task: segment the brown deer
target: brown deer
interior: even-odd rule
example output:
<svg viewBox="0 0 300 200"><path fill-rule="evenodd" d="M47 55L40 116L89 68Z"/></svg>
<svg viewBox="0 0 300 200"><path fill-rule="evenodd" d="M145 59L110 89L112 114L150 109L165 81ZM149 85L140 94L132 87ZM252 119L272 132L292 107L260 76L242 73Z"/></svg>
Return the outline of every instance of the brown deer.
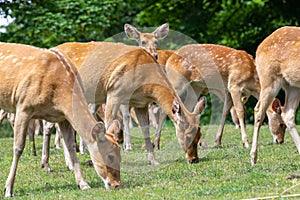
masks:
<svg viewBox="0 0 300 200"><path fill-rule="evenodd" d="M169 25L166 23L156 28L156 30L151 33L144 33L139 31L133 26L129 24L125 24L124 26L124 30L129 39L135 40L138 42L139 46L143 48L147 51L157 60L158 58L157 50L158 40L164 39L167 35L169 31Z"/></svg>
<svg viewBox="0 0 300 200"><path fill-rule="evenodd" d="M74 63L77 68L82 79L86 98L89 103L101 104L106 103L105 114L105 121L108 122L116 118L120 105L128 105L134 107L145 138L146 148L148 152L148 160L150 164L158 164L154 157L153 147L150 141L149 130L148 105L153 102L160 104L164 110L174 123L178 139L181 146L185 152L189 163L198 162L197 147L197 143L201 135L199 123L200 114L205 105L205 100L203 97L196 105L193 113L188 112L170 83L165 74L154 58L146 51L141 47L130 46L119 43L91 42L87 43L75 43L66 43L55 47L66 54Z"/></svg>
<svg viewBox="0 0 300 200"><path fill-rule="evenodd" d="M282 117L282 119L285 123L295 143L299 153L300 153L300 140L295 123L295 113L299 104L300 94L300 63L299 59L300 47L300 27L283 27L278 29L265 39L261 43L258 47L256 53L256 58L257 72L260 80L261 88L260 98L255 108L255 119L253 141L250 155L252 164L256 164L257 160L257 148L259 131L264 118L266 110L271 103L273 98L277 95L280 89L283 88L285 92L285 104L283 108L281 107L279 102L273 102L271 105L277 114Z"/></svg>
<svg viewBox="0 0 300 200"><path fill-rule="evenodd" d="M154 126L156 130L156 133L155 138L153 144L155 149L160 149L160 138L163 124L166 118L166 114L159 108L159 105L154 106L153 104L149 109L149 116L153 121ZM166 63L170 56L174 54L176 52L173 50L157 50L158 55L158 63L160 64L164 71L166 71L165 67ZM238 118L235 110L234 107L231 107L230 111L232 118L233 121L237 128L237 130L240 126ZM205 140L200 139L200 145L204 148L208 147L204 141ZM220 91L221 94L218 94L221 99L224 100L225 98L225 92ZM221 144L221 138L218 140L220 141L218 145L219 147ZM131 112L131 116L135 117L134 116L134 112ZM174 77L175 79L180 77ZM182 74L179 75L182 76Z"/></svg>
<svg viewBox="0 0 300 200"><path fill-rule="evenodd" d="M180 95L190 83L193 91L198 96L204 92L210 92L215 94L222 99L225 99L223 111L219 128L216 139L216 146L221 146L221 139L226 117L228 115L230 108L234 105L241 128L242 136L242 140L245 147L249 147L245 126L245 119L244 106L242 102L242 98L252 95L256 98L258 98L260 93L260 85L255 66L252 56L241 50L236 50L225 46L209 44L193 44L184 46L178 50L168 60L166 64L167 76ZM278 114L274 113L271 108L267 111L269 119L270 129L276 143L282 143L284 138L285 128L283 121L278 118ZM186 104L188 109L193 107L196 101L188 96L184 103Z"/></svg>
<svg viewBox="0 0 300 200"><path fill-rule="evenodd" d="M25 45L9 43L0 43L0 107L6 111L15 113L14 138L14 152L12 164L5 186L5 197L13 197L13 187L18 163L25 146L25 141L28 124L31 119L44 119L53 122L59 123L65 141L67 145L67 150L73 164L76 182L80 189L89 189L89 186L85 180L75 152L73 148L74 139L72 134L68 134L68 130L73 126L81 135L84 139L89 149L96 171L105 184L105 188L116 188L120 186L120 150L111 134L105 134L105 129L102 123L97 123L90 113L81 86L81 81L76 69L69 60L56 50L45 50Z"/></svg>

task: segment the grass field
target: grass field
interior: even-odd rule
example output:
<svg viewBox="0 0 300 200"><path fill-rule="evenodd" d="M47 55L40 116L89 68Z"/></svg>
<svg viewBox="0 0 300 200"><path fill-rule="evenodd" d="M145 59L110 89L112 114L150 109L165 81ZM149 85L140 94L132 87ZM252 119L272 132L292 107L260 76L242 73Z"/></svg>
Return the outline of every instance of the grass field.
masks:
<svg viewBox="0 0 300 200"><path fill-rule="evenodd" d="M53 136L52 138L50 162L53 172L42 171L40 164L42 141L42 136L37 136L37 146L38 156L33 157L26 148L19 163L14 189L15 199L242 199L271 196L279 196L300 194L300 181L297 177L300 173L299 165L300 161L298 153L289 133L287 133L285 143L281 145L274 145L267 126L262 126L259 142L259 157L258 164L254 167L250 165L249 158L250 149L242 148L240 132L231 125L226 125L224 132L222 149L213 148L213 142L217 128L216 126L203 126L202 130L205 134L205 138L211 148L205 150L199 149L201 159L200 163L190 165L186 163L184 153L180 148L174 133L174 126L165 126L163 130L161 151L156 151L157 160L161 163L157 168L147 165L145 150L141 149L143 142L141 131L137 128L132 129L132 141L134 150L128 153L122 153L122 166L121 177L123 188L116 191L108 191L104 189L104 185L93 168L85 164L89 159L89 155L78 155L86 180L93 189L81 191L77 188L73 172L66 169L62 150L53 149ZM0 138L0 185L1 191L0 198L4 197L3 190L12 160L13 138ZM247 132L251 142L253 126L247 125Z"/></svg>

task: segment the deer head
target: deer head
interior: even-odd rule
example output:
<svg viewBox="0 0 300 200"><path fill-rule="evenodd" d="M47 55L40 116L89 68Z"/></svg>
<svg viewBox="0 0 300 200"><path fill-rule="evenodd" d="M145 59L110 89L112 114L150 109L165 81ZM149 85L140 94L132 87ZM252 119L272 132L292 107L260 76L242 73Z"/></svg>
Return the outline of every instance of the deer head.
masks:
<svg viewBox="0 0 300 200"><path fill-rule="evenodd" d="M106 189L117 189L121 187L120 174L120 165L121 159L120 152L120 148L117 142L114 138L114 132L118 132L121 130L118 126L119 123L113 122L109 125L105 134L104 135L105 130L103 122L100 122L96 124L91 133L96 142L92 143L93 144L88 145L90 151L94 151L91 154L92 161L98 175L103 181L105 185Z"/></svg>
<svg viewBox="0 0 300 200"><path fill-rule="evenodd" d="M138 42L139 46L143 48L147 51L156 59L158 59L158 56L156 48L157 48L158 40L160 40L166 37L169 31L169 25L166 23L157 28L156 30L151 33L143 33L139 31L133 26L129 24L125 24L124 27L125 32L128 37L133 40L135 40Z"/></svg>
<svg viewBox="0 0 300 200"><path fill-rule="evenodd" d="M205 97L201 97L199 101L195 107L193 112L190 116L182 110L179 103L176 99L173 101L173 105L172 110L174 122L176 129L176 135L178 136L178 140L181 146L185 152L188 163L195 163L199 162L197 147L199 141L201 137L201 134L199 122L201 112L203 111L206 105L206 99Z"/></svg>
<svg viewBox="0 0 300 200"><path fill-rule="evenodd" d="M283 107L281 105L280 100L275 98L272 103L268 110L269 128L274 140L274 143L277 144L281 144L284 142L284 138L286 129L286 125L283 120L281 116ZM270 109L273 112L269 112Z"/></svg>

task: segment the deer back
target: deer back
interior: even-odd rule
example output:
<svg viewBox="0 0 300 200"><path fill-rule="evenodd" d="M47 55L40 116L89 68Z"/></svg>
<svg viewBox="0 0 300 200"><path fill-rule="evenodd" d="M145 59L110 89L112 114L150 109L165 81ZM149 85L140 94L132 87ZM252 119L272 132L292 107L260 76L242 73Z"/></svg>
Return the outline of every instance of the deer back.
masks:
<svg viewBox="0 0 300 200"><path fill-rule="evenodd" d="M187 45L181 48L167 60L167 64L168 78L169 76L176 89L182 87L183 79L176 80L177 75L171 73L176 73L184 77L186 83L195 82L202 85L202 87L206 87L212 89L220 89L229 88L233 85L238 85L239 87L248 89L252 91L259 92L260 86L254 62L253 57L245 52L246 51L236 50L225 46L210 44L190 44L192 45Z"/></svg>
<svg viewBox="0 0 300 200"><path fill-rule="evenodd" d="M256 55L257 70L261 79L261 84L266 84L282 78L289 84L293 86L300 87L300 70L299 59L298 59L300 51L300 27L287 27L289 26L280 28L275 31L269 36L259 45L257 50Z"/></svg>

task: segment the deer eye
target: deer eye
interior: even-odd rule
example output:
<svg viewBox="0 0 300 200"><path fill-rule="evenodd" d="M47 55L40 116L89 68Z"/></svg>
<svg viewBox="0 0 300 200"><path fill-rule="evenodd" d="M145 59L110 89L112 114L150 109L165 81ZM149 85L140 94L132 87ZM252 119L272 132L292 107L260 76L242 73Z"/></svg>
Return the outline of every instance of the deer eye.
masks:
<svg viewBox="0 0 300 200"><path fill-rule="evenodd" d="M112 163L114 162L114 156L109 155L108 158L111 164Z"/></svg>
<svg viewBox="0 0 300 200"><path fill-rule="evenodd" d="M285 128L285 125L284 124L280 124L280 128Z"/></svg>
<svg viewBox="0 0 300 200"><path fill-rule="evenodd" d="M146 41L142 41L141 43L143 47L144 46L146 45Z"/></svg>

